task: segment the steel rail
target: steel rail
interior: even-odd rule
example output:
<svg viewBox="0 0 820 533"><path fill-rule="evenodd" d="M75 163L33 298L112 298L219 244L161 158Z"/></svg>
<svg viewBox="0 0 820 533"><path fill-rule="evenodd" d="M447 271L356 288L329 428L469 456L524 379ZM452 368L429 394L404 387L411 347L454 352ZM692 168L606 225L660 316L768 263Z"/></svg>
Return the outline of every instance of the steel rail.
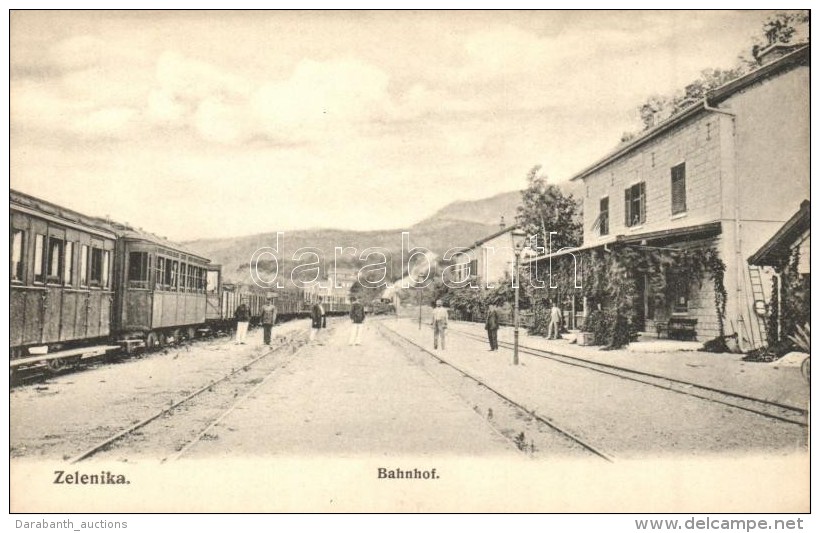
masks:
<svg viewBox="0 0 820 533"><path fill-rule="evenodd" d="M286 347L291 345L284 343L279 346L275 347L217 380L212 381L191 393L182 399L174 403L154 414L135 423L103 441L89 448L68 460L71 465L88 458L105 449L110 445L128 435L176 409L180 406L206 391L236 375L240 372L245 371L251 366Z"/></svg>
<svg viewBox="0 0 820 533"><path fill-rule="evenodd" d="M808 421L798 420L741 405L737 403L710 397L704 395L659 384L635 376L667 381L672 384L689 387L746 401L790 411L803 417L807 416L807 411L796 407L719 389L691 382L618 366L552 352L546 350L518 345L520 352L572 366L583 368L662 389L742 410L787 423L808 427ZM483 336L470 332L452 330L454 333L477 340L484 341ZM499 341L499 345L511 350L512 343L505 341ZM635 374L633 376L623 374Z"/></svg>
<svg viewBox="0 0 820 533"><path fill-rule="evenodd" d="M548 419L496 389L485 382L437 355L425 347L410 339L390 328L386 328L380 327L380 329L386 329L394 335L398 337L422 351L430 355L440 362L452 368L466 377L472 380L512 405L525 412L532 417L600 458L609 462L614 462L615 458L611 455L598 449L566 429L558 426L554 421Z"/></svg>

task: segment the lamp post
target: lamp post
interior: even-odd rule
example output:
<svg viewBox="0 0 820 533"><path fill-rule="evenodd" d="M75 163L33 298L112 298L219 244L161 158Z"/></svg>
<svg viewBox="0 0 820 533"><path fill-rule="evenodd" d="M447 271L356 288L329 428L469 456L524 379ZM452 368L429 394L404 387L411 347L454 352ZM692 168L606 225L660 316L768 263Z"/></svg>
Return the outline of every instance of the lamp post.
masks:
<svg viewBox="0 0 820 533"><path fill-rule="evenodd" d="M513 364L518 366L519 362L519 329L520 325L519 304L519 296L520 274L519 270L520 262L520 257L524 247L527 235L523 230L517 228L510 233L513 241L515 259L514 266L514 335L514 341Z"/></svg>
<svg viewBox="0 0 820 533"><path fill-rule="evenodd" d="M419 309L418 326L419 330L421 330L422 326L422 290L420 286L417 288L418 298L418 311Z"/></svg>

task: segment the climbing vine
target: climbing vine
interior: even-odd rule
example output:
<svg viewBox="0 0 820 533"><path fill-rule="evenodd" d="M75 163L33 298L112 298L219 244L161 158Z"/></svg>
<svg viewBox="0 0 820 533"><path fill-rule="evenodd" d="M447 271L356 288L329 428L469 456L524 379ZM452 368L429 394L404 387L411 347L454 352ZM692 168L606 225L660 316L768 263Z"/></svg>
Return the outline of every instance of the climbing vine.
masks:
<svg viewBox="0 0 820 533"><path fill-rule="evenodd" d="M600 310L599 314L588 316L587 331L594 331L597 343L612 348L624 346L634 339L638 328L635 304L638 293L638 276L646 276L647 288L656 307L660 308L673 300L676 284L701 286L706 275L714 284L714 302L721 339L724 335L727 294L724 284L725 265L712 245L691 246L684 248L667 248L618 244L606 250L599 248L553 258L551 272L538 273L538 279L545 281L546 289L528 289L539 296L531 297L536 318L543 313L539 308L553 300L563 302L576 297L586 297L593 310ZM532 333L541 333L538 325L534 324ZM576 275L580 286L576 288Z"/></svg>

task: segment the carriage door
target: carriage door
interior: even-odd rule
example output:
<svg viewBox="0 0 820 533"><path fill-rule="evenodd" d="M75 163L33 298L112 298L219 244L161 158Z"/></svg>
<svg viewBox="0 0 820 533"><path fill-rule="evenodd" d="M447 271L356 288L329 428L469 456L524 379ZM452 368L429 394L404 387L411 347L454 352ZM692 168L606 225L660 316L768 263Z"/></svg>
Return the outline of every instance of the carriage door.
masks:
<svg viewBox="0 0 820 533"><path fill-rule="evenodd" d="M220 285L221 269L218 267L208 267L206 275L206 285L205 289L206 293L206 319L217 319L221 318L220 313L220 297L221 289Z"/></svg>

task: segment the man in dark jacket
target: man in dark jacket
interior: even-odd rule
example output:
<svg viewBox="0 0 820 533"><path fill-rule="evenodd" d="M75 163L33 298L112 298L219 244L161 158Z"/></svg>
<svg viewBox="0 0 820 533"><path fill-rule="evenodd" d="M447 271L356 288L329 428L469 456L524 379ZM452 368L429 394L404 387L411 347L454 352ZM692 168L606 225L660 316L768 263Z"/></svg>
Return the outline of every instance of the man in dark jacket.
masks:
<svg viewBox="0 0 820 533"><path fill-rule="evenodd" d="M277 309L270 298L262 308L261 323L263 327L264 337L264 342L267 346L271 344L271 334L272 328L275 323L277 316Z"/></svg>
<svg viewBox="0 0 820 533"><path fill-rule="evenodd" d="M361 331L363 327L363 322L365 318L365 313L363 305L359 302L358 302L356 297L351 297L352 305L351 303L350 317L353 323L351 334L349 340L349 345L361 345Z"/></svg>
<svg viewBox="0 0 820 533"><path fill-rule="evenodd" d="M326 327L325 311L321 303L317 302L313 306L311 310L311 327L310 339L311 343L315 340L319 330ZM321 345L323 343L317 343Z"/></svg>
<svg viewBox="0 0 820 533"><path fill-rule="evenodd" d="M498 349L497 334L499 327L499 319L497 310L495 306L491 304L488 309L485 324L485 328L487 332L490 345L490 351L495 351Z"/></svg>
<svg viewBox="0 0 820 533"><path fill-rule="evenodd" d="M235 318L237 322L236 333L236 344L245 344L245 340L247 333L250 320L250 311L246 303L243 300L237 308L235 312Z"/></svg>

